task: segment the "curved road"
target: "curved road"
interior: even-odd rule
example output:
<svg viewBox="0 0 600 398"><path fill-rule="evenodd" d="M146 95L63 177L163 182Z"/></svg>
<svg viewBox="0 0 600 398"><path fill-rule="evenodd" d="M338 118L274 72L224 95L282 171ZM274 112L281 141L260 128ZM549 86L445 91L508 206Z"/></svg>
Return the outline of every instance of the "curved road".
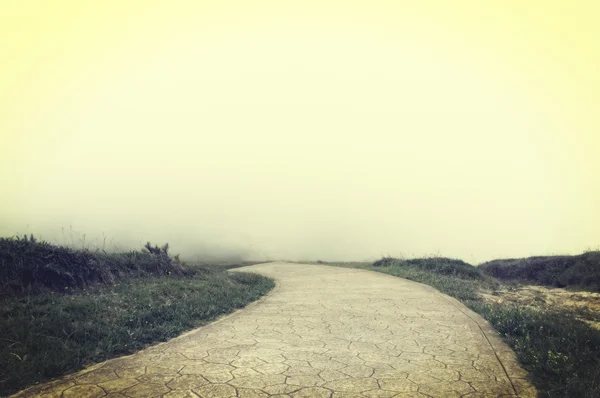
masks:
<svg viewBox="0 0 600 398"><path fill-rule="evenodd" d="M268 296L245 308L216 322L130 356L111 360L55 382L21 392L16 396L75 397L235 397L246 398L269 397L327 397L338 398L361 397L486 397L509 396L534 397L536 392L526 380L527 374L518 366L513 354L483 319L456 301L425 285L378 273L354 269L276 262L237 269L273 277L278 285Z"/></svg>

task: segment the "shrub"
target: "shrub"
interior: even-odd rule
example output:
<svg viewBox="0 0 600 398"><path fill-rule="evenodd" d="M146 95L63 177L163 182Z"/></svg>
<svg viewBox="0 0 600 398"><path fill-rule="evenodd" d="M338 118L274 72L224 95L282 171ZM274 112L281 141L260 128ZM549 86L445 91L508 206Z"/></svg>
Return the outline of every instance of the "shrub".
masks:
<svg viewBox="0 0 600 398"><path fill-rule="evenodd" d="M9 294L14 292L35 291L42 289L62 291L72 288L81 288L100 283L113 283L118 278L123 276L166 275L182 276L187 270L177 256L171 257L168 253L168 244L160 248L146 244L145 250L119 253L109 253L102 251L77 250L36 240L33 236L25 237L0 238L0 294Z"/></svg>
<svg viewBox="0 0 600 398"><path fill-rule="evenodd" d="M522 280L543 285L559 287L577 287L600 292L600 251L593 251L574 256L541 256L518 259L503 259L490 261L479 266L484 272L494 277L509 280Z"/></svg>
<svg viewBox="0 0 600 398"><path fill-rule="evenodd" d="M447 275L451 275L463 278L472 279L481 279L484 277L482 272L477 268L461 260L442 257L416 258L414 259L399 259L391 257L385 257L373 263L373 266L378 267L394 266L403 267L407 267L431 271L441 274Z"/></svg>

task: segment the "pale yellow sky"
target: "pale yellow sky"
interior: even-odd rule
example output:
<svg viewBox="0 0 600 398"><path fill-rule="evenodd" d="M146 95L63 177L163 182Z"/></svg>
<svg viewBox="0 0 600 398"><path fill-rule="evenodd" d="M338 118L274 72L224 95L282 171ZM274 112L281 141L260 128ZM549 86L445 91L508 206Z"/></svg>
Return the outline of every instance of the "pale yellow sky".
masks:
<svg viewBox="0 0 600 398"><path fill-rule="evenodd" d="M125 246L147 241L168 242L184 255L237 253L250 257L297 259L366 259L386 254L411 256L438 253L476 263L498 257L580 252L600 246L600 46L600 4L596 1L329 1L171 1L125 0L103 2L6 0L0 2L0 184L0 235L32 232L62 243L61 227L72 227L92 240L104 234Z"/></svg>

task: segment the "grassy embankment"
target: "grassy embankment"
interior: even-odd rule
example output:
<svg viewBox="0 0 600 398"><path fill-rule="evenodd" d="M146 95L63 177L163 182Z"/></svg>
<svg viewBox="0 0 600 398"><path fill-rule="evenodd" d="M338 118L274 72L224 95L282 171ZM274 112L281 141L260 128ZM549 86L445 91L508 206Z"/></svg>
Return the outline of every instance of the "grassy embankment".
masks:
<svg viewBox="0 0 600 398"><path fill-rule="evenodd" d="M600 397L600 330L595 329L578 319L580 314L566 309L531 307L506 303L502 304L484 301L478 292L497 290L502 284L492 276L501 277L505 275L512 281L522 278L529 283L548 283L556 285L553 281L560 281L559 287L571 284L588 287L599 286L600 278L600 252L593 252L571 259L548 257L551 265L544 267L541 260L510 260L510 264L493 262L481 267L475 267L460 260L441 258L404 259L384 258L373 263L326 263L332 265L359 268L380 272L427 284L459 300L489 321L516 353L521 363L530 373L534 384L542 397ZM519 272L512 272L512 267L517 267ZM560 275L568 275L568 279L561 279ZM587 259L583 266L581 258ZM595 263L590 263L588 259L594 259ZM533 269L526 264L533 264ZM502 269L498 271L498 263Z"/></svg>
<svg viewBox="0 0 600 398"><path fill-rule="evenodd" d="M574 256L543 256L518 259L501 259L484 263L479 266L485 273L499 279L507 281L527 282L542 285L600 292L600 251L593 251Z"/></svg>
<svg viewBox="0 0 600 398"><path fill-rule="evenodd" d="M121 253L107 253L99 251L76 250L26 238L0 238L0 379L0 396L4 396L30 385L80 369L86 365L134 352L153 343L164 341L241 307L267 293L274 285L271 280L257 275L244 273L227 273L224 268L191 267L168 253L168 245L159 247L148 244L144 250Z"/></svg>

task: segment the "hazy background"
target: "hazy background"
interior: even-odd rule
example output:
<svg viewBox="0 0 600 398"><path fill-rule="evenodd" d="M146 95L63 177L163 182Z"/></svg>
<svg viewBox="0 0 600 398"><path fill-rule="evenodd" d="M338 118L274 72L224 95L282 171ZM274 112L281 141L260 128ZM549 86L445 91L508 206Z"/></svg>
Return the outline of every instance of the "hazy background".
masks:
<svg viewBox="0 0 600 398"><path fill-rule="evenodd" d="M384 254L411 256L438 253L476 263L498 257L577 252L600 246L600 98L599 3L595 1L362 1L181 1L119 0L103 2L2 0L0 8L0 234L33 233L60 243L88 243L137 247L144 242L167 243L187 257L224 256L278 259L372 259Z"/></svg>

